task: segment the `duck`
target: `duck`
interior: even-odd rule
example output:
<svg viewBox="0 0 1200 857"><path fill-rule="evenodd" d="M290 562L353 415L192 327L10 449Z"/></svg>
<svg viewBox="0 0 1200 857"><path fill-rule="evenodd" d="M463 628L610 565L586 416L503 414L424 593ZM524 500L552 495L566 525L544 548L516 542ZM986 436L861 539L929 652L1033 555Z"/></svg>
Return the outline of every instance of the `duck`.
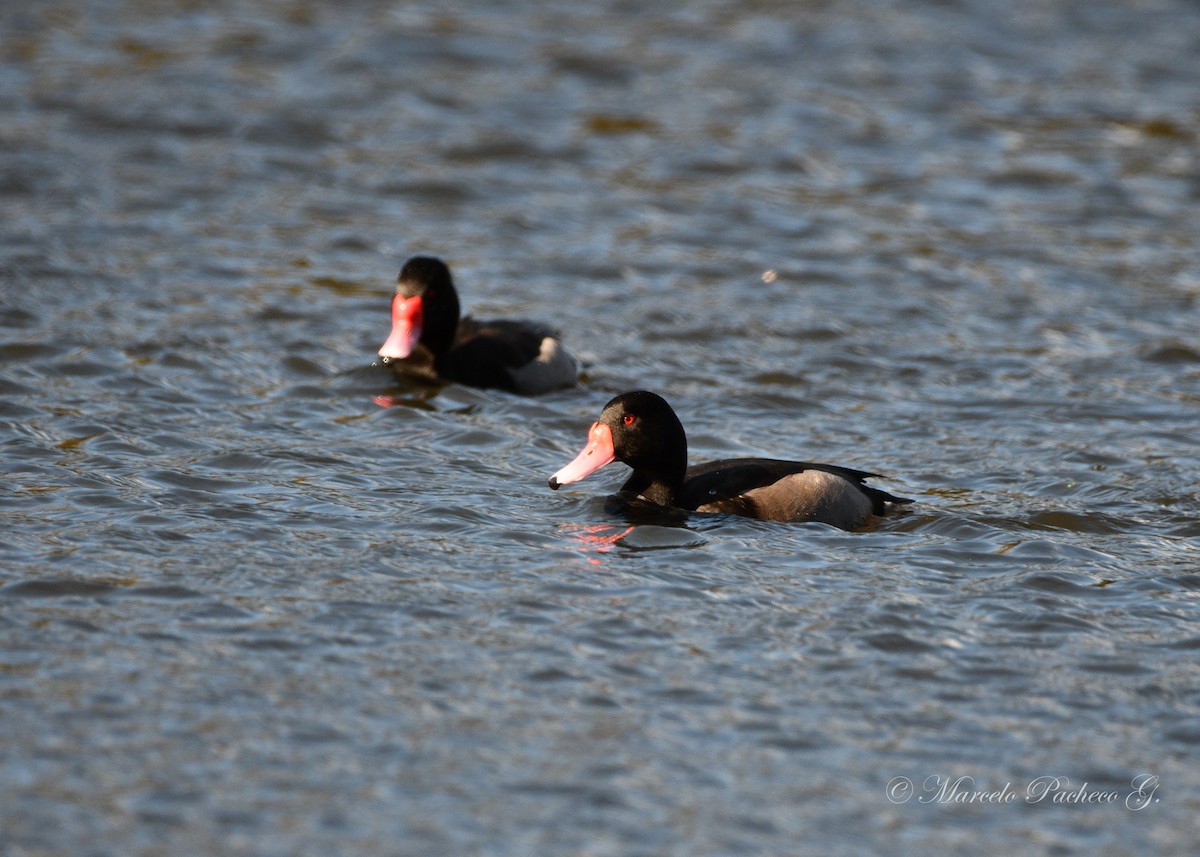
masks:
<svg viewBox="0 0 1200 857"><path fill-rule="evenodd" d="M422 375L479 388L494 388L525 395L534 395L576 384L579 373L579 361L564 348L556 332L542 323L509 319L482 321L460 316L459 299L449 267L438 257L418 255L406 260L398 275L391 308L392 330L378 352L384 365L390 367L397 376Z"/></svg>
<svg viewBox="0 0 1200 857"><path fill-rule="evenodd" d="M548 479L551 490L576 482L617 460L630 466L633 471L619 492L626 497L635 497L659 506L706 513L723 513L785 523L819 522L845 530L857 529L873 517L884 515L891 507L915 502L864 483L877 474L835 465L764 458L730 458L687 467L687 435L677 415L665 399L654 392L639 390L619 395L608 402L588 433L587 443L577 457Z"/></svg>

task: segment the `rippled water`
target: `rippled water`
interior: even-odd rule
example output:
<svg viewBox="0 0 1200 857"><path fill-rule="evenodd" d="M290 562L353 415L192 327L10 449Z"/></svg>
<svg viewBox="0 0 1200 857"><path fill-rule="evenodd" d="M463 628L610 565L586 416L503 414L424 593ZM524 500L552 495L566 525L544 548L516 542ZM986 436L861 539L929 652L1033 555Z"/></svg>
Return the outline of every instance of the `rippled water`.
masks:
<svg viewBox="0 0 1200 857"><path fill-rule="evenodd" d="M1200 296L1200 14L1190 2L783 2L406 4L47 2L0 10L0 464L6 472L0 502L0 848L7 854L792 854L963 853L1190 854L1200 833L1200 684L1197 301ZM620 467L553 494L545 479L575 453L604 401L632 386L663 392L689 427L693 458L751 453L824 460L886 473L879 484L919 503L860 533L732 519L625 520L604 508ZM456 387L400 389L371 359L387 331L390 285L404 257L437 252L454 265L468 309L549 319L588 365L583 386L532 400ZM981 801L1009 786L1016 800Z"/></svg>

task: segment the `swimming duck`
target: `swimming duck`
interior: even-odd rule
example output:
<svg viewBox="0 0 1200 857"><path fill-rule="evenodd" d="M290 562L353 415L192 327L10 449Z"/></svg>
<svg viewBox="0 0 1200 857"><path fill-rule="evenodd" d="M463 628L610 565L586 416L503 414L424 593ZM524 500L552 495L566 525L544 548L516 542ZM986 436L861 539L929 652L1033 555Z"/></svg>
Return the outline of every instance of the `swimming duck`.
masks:
<svg viewBox="0 0 1200 857"><path fill-rule="evenodd" d="M589 431L587 444L577 457L548 480L551 489L579 481L617 459L634 469L620 493L663 506L703 512L727 513L780 522L822 522L848 531L862 525L873 515L883 515L890 505L914 502L865 484L865 480L878 474L833 465L760 458L725 459L687 467L686 432L674 411L662 397L649 391L634 391L612 398Z"/></svg>
<svg viewBox="0 0 1200 857"><path fill-rule="evenodd" d="M523 320L478 321L460 317L460 304L449 269L442 260L429 256L414 256L405 263L397 278L396 291L392 301L392 331L378 353L397 375L422 374L479 388L496 388L523 394L537 394L576 383L579 370L578 362L562 345L554 331L542 324Z"/></svg>

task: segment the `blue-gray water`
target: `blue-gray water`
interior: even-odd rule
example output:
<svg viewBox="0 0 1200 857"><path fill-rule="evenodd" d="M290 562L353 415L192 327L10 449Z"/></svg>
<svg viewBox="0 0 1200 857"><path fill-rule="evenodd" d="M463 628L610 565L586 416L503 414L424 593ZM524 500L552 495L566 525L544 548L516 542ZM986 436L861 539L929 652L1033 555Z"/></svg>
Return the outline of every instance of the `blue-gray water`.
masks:
<svg viewBox="0 0 1200 857"><path fill-rule="evenodd" d="M14 855L444 855L1191 854L1200 834L1200 575L1197 420L1200 397L1200 8L1182 0L627 3L45 2L3 4L0 28L0 851ZM545 479L574 455L604 401L635 386L667 395L689 427L693 459L750 453L831 461L887 474L880 487L919 500L909 512L857 533L716 517L677 526L616 518L603 499L623 478L620 465L554 494ZM458 388L400 389L371 360L387 332L390 285L405 256L420 250L449 259L469 310L550 320L587 364L583 386L532 400ZM930 779L978 792L1011 788L1015 801L961 804Z"/></svg>

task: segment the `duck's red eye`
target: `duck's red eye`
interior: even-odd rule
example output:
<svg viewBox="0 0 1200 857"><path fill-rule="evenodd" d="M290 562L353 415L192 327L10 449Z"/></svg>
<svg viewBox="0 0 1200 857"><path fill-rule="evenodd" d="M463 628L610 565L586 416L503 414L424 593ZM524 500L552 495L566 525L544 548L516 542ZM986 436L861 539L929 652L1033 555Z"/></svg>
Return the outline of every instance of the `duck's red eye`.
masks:
<svg viewBox="0 0 1200 857"><path fill-rule="evenodd" d="M637 418L634 414L626 414L623 418L623 423L627 426L631 426L636 422Z"/></svg>

